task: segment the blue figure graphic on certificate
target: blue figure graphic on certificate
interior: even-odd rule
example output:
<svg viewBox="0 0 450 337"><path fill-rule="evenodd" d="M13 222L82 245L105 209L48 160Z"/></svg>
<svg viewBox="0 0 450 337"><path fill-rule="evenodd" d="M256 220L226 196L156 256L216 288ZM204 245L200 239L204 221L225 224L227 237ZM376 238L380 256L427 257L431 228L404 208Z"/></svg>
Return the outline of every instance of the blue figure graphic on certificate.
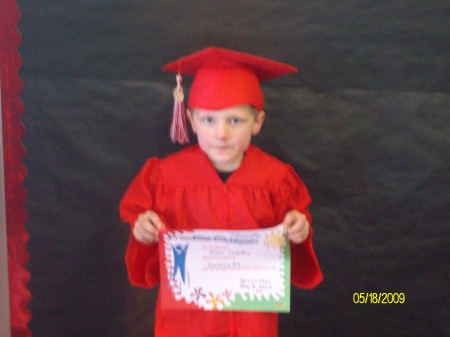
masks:
<svg viewBox="0 0 450 337"><path fill-rule="evenodd" d="M177 275L177 272L179 272L181 279L183 284L186 284L186 274L188 274L185 267L186 263L186 257L189 244L187 244L183 246L179 244L175 245L175 246L171 244L173 252L174 260L173 279L175 279ZM188 277L189 279L189 275L187 275Z"/></svg>

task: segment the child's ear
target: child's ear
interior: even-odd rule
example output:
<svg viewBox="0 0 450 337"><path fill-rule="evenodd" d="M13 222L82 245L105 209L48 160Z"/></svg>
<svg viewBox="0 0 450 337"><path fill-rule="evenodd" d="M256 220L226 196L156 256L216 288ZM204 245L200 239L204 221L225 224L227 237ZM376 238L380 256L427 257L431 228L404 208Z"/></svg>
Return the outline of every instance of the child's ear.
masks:
<svg viewBox="0 0 450 337"><path fill-rule="evenodd" d="M196 129L192 113L190 109L187 109L186 114L187 112L187 116L190 122L192 129L195 134L197 133L196 130Z"/></svg>
<svg viewBox="0 0 450 337"><path fill-rule="evenodd" d="M262 110L260 110L257 115L255 123L252 130L252 135L255 136L259 133L262 127L263 123L265 119L265 112Z"/></svg>

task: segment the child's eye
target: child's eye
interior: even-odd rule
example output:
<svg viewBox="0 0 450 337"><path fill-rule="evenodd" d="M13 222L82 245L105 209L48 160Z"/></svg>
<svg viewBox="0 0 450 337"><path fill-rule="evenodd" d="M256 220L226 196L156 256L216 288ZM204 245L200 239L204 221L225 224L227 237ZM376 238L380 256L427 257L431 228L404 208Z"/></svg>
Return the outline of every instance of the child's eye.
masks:
<svg viewBox="0 0 450 337"><path fill-rule="evenodd" d="M202 119L204 123L209 124L213 123L213 118L208 116L204 116L206 117L202 117L204 118Z"/></svg>
<svg viewBox="0 0 450 337"><path fill-rule="evenodd" d="M231 118L230 121L231 125L237 125L243 121L239 118Z"/></svg>

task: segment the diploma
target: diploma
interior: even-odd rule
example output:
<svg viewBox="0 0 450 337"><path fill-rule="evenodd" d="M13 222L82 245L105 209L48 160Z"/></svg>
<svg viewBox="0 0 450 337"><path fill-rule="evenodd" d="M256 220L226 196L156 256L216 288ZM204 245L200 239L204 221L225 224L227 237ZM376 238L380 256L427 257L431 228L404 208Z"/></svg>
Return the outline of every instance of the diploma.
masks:
<svg viewBox="0 0 450 337"><path fill-rule="evenodd" d="M285 229L280 225L273 227L255 230L202 230L178 231L166 229L160 232L160 241L159 246L161 285L160 289L162 309L180 309L230 311L255 311L290 312L290 251Z"/></svg>

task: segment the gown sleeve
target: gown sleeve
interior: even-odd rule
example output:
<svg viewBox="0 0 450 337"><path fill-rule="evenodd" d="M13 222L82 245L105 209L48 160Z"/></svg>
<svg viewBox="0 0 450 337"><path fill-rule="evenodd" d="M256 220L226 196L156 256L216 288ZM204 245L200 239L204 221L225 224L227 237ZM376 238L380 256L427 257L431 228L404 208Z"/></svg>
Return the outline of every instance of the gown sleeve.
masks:
<svg viewBox="0 0 450 337"><path fill-rule="evenodd" d="M150 210L157 211L157 206L155 202L158 193L159 167L158 168L159 159L155 158L150 158L141 170L132 181L121 200L120 207L120 216L123 221L129 223L132 231L136 220L141 213ZM159 265L158 244L149 245L145 245L136 240L131 232L128 244L125 259L129 278L131 283L137 286L149 288L155 286L159 283Z"/></svg>
<svg viewBox="0 0 450 337"><path fill-rule="evenodd" d="M301 244L291 244L291 283L297 287L305 289L311 289L317 286L323 280L323 276L314 251L312 242L313 230L311 226L308 238ZM280 193L279 205L285 205L280 208L282 213L278 215L280 219L284 219L285 213L293 209L305 214L310 224L312 220L311 214L309 213L308 208L311 203L311 198L305 185L292 168L290 166L283 180L279 189Z"/></svg>

